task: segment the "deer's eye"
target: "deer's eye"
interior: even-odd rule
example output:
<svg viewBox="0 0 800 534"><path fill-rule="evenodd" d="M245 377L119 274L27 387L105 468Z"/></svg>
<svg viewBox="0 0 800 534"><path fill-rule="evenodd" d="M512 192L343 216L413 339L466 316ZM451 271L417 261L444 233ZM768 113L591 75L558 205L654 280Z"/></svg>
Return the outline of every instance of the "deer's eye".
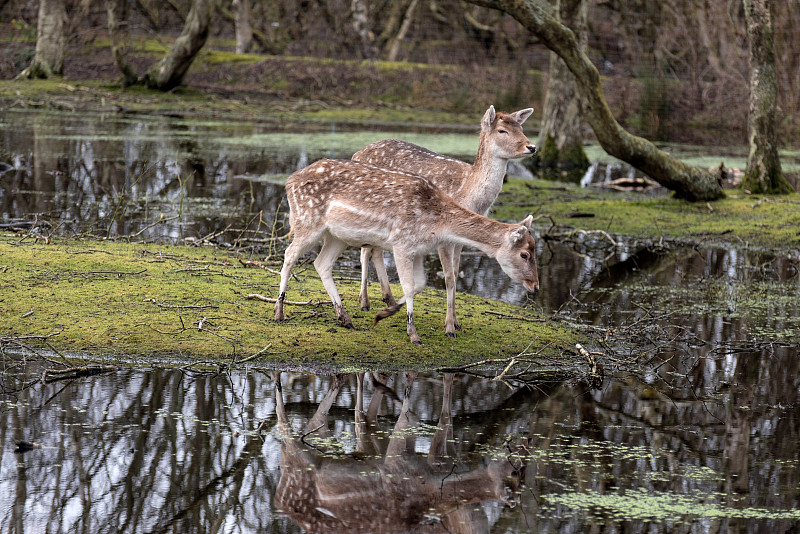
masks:
<svg viewBox="0 0 800 534"><path fill-rule="evenodd" d="M499 131L498 129L498 133L503 134L507 134L508 132L508 131L504 129L500 129Z"/></svg>
<svg viewBox="0 0 800 534"><path fill-rule="evenodd" d="M521 251L520 256L524 261L528 261L530 258L530 254L527 252L522 252Z"/></svg>

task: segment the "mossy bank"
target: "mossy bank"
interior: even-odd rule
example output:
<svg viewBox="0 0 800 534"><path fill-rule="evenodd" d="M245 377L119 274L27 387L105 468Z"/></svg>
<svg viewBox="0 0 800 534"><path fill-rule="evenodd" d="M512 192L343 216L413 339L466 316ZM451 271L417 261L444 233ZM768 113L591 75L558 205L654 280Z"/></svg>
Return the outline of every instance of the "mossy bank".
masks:
<svg viewBox="0 0 800 534"><path fill-rule="evenodd" d="M586 230L601 230L610 234L657 242L662 240L703 245L719 244L779 251L800 250L800 194L780 195L750 195L738 190L729 190L725 198L711 203L690 203L661 194L656 196L639 193L626 193L545 181L510 179L501 192L492 216L501 220L519 220L529 213L540 216L536 222L545 229L552 224Z"/></svg>
<svg viewBox="0 0 800 534"><path fill-rule="evenodd" d="M373 326L374 313L357 310L359 281L351 279L338 280L340 292L353 317L354 331L337 326L333 309L312 266L299 267L290 283L288 299L303 304L287 305L287 323L277 324L272 321L273 305L250 296L274 297L279 279L276 263L263 268L247 265L248 260L219 249L88 240L55 240L48 243L21 238L16 234L0 235L0 335L9 347L12 340L62 353L90 354L94 358L128 360L144 363L155 361L229 363L256 355L252 361L315 367L387 369L434 368L464 364L488 358L510 357L526 351L553 357L569 356L584 336L556 323L548 322L528 309L459 293L458 304L464 330L455 340L444 336L444 295L431 289L417 299L417 326L425 346L418 347L408 341L402 312Z"/></svg>

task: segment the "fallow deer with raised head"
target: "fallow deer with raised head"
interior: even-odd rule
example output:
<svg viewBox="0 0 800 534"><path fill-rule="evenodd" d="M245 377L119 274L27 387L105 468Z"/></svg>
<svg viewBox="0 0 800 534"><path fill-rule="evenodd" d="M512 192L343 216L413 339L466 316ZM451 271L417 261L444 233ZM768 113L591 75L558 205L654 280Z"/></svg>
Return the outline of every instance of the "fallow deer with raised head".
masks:
<svg viewBox="0 0 800 534"><path fill-rule="evenodd" d="M471 164L441 155L406 141L390 139L372 143L352 156L352 160L410 173L428 178L463 207L485 216L501 191L509 160L532 156L536 152L536 148L523 133L522 125L533 112L532 107L511 113L496 112L491 105L482 118L479 146L475 162ZM455 311L455 296L456 278L459 268L462 244L444 243L439 245L438 251L445 280L447 299L446 334L452 338L460 328ZM396 304L390 288L381 250L364 246L361 251L362 278L360 305L363 310L369 309L368 287L368 263L371 255L384 300L392 309Z"/></svg>
<svg viewBox="0 0 800 534"><path fill-rule="evenodd" d="M467 210L427 179L348 160L321 160L295 173L287 180L286 189L289 206L289 221L294 237L285 254L274 318L278 322L285 320L283 309L290 272L300 257L322 240L323 245L314 263L339 319L344 326L352 328L352 320L343 305L335 286L332 274L334 262L347 246L370 246L393 252L404 295L398 306L405 302L407 309L407 332L412 342L422 344L414 323L413 298L425 287L426 279L423 264L423 256L443 244L455 243L475 247L497 259L504 271L528 290L534 292L539 288L534 239L530 232L531 215L519 224L501 223Z"/></svg>

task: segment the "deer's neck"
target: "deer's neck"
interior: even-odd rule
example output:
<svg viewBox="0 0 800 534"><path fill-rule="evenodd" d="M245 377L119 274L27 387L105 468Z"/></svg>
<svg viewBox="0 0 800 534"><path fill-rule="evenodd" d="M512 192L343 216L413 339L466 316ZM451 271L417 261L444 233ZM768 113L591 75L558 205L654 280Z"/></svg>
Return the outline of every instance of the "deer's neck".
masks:
<svg viewBox="0 0 800 534"><path fill-rule="evenodd" d="M507 171L508 160L494 156L487 146L486 134L482 132L478 151L475 161L465 178L460 197L475 199L468 207L481 214L485 214L494 202L502 187L503 181Z"/></svg>
<svg viewBox="0 0 800 534"><path fill-rule="evenodd" d="M454 206L446 232L448 241L455 242L476 248L495 258L498 252L503 245L507 231L508 225L471 212L458 206Z"/></svg>

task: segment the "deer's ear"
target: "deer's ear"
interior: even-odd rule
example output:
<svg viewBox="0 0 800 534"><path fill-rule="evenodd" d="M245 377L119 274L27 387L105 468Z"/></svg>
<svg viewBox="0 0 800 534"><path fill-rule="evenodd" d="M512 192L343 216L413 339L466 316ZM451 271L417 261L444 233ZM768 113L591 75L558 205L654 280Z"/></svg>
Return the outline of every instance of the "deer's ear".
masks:
<svg viewBox="0 0 800 534"><path fill-rule="evenodd" d="M483 131L489 131L494 120L496 116L495 108L491 104L485 113L481 121L481 126Z"/></svg>
<svg viewBox="0 0 800 534"><path fill-rule="evenodd" d="M519 110L511 115L517 120L517 122L521 125L530 117L534 110L533 108L525 108L527 109Z"/></svg>
<svg viewBox="0 0 800 534"><path fill-rule="evenodd" d="M511 243L516 243L523 239L525 235L529 230L527 226L520 226L514 229L513 229L510 235L510 239Z"/></svg>
<svg viewBox="0 0 800 534"><path fill-rule="evenodd" d="M520 224L524 226L525 228L530 229L533 220L533 216L532 215L528 215Z"/></svg>

